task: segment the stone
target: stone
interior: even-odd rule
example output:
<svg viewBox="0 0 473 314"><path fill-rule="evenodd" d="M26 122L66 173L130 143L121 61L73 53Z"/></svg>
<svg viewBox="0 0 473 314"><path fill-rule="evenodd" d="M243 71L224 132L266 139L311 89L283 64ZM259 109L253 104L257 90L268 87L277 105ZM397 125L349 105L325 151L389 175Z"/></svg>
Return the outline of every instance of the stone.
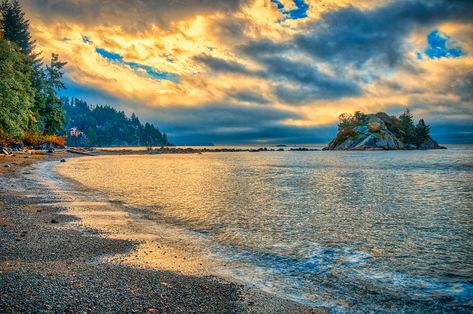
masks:
<svg viewBox="0 0 473 314"><path fill-rule="evenodd" d="M388 129L383 120L381 120L376 114L367 114L361 124L353 128L353 130L347 135L344 129L344 133L340 132L335 139L330 142L323 150L391 150L414 149L434 149L443 148L436 142L430 138L426 141L418 146L411 144L405 144L392 132Z"/></svg>
<svg viewBox="0 0 473 314"><path fill-rule="evenodd" d="M63 163L67 161L65 159L61 159L61 160L59 161Z"/></svg>

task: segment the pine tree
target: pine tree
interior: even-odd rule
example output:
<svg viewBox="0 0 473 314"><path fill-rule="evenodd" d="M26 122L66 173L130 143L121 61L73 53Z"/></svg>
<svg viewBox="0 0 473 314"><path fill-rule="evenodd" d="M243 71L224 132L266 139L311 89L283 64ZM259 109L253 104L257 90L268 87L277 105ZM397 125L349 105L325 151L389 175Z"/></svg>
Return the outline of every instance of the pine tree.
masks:
<svg viewBox="0 0 473 314"><path fill-rule="evenodd" d="M60 131L65 121L62 100L57 96L57 92L65 88L62 78L63 74L62 70L66 63L59 61L58 54L53 53L51 58L50 65L47 65L46 70L45 84L46 98L45 106L42 110L43 118L44 118L43 133L49 135Z"/></svg>
<svg viewBox="0 0 473 314"><path fill-rule="evenodd" d="M18 46L23 53L27 55L31 55L35 47L35 41L31 39L31 35L29 32L29 20L26 19L24 14L18 1L2 0L0 7L0 30L2 33L4 38L18 45Z"/></svg>
<svg viewBox="0 0 473 314"><path fill-rule="evenodd" d="M427 125L423 119L420 119L417 125L416 124L415 132L416 144L419 145L423 143L429 139L430 137L430 126Z"/></svg>
<svg viewBox="0 0 473 314"><path fill-rule="evenodd" d="M399 116L399 132L401 136L404 143L409 144L415 144L415 140L416 136L415 131L415 127L413 117L409 109L407 107L405 111L405 112Z"/></svg>
<svg viewBox="0 0 473 314"><path fill-rule="evenodd" d="M21 141L28 126L34 119L32 108L34 99L35 91L31 84L31 77L33 70L29 62L28 57L21 53L15 45L8 41L0 38L0 142L5 142L0 144L10 144L7 142L14 142Z"/></svg>

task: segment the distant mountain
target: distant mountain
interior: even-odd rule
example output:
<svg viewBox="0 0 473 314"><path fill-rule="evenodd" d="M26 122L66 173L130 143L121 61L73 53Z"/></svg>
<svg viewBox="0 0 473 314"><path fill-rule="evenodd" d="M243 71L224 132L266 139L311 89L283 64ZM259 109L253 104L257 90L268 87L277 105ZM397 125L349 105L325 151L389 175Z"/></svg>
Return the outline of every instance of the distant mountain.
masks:
<svg viewBox="0 0 473 314"><path fill-rule="evenodd" d="M134 113L128 118L123 111L119 111L109 106L94 106L88 105L85 101L75 98L63 97L62 100L65 112L66 124L65 130L67 138L66 145L71 146L99 147L116 146L166 146L173 145L168 141L166 133L162 133L157 126L148 123L142 124Z"/></svg>
<svg viewBox="0 0 473 314"><path fill-rule="evenodd" d="M357 112L353 115L347 114L340 115L339 119L338 132L334 140L332 140L324 150L391 150L414 149L435 149L446 148L441 146L434 140L430 137L430 128L421 118L416 126L410 111L407 109L400 117L390 116L384 112L380 112L376 114L365 114L361 112Z"/></svg>

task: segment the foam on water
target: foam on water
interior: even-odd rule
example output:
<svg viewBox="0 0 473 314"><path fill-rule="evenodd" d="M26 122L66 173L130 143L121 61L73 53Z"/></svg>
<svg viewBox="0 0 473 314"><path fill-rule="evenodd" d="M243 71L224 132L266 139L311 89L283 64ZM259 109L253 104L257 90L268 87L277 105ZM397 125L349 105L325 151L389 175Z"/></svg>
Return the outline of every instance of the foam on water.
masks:
<svg viewBox="0 0 473 314"><path fill-rule="evenodd" d="M133 228L170 244L174 242L185 248L192 248L192 253L216 260L216 272L307 304L327 306L336 312L472 312L473 306L473 146L464 146L442 151L360 152L217 153L198 155L124 156L73 159L58 166L58 173L68 179L64 181L54 171L38 170L48 173L51 190L61 193L73 207L87 207L93 203L95 215L108 206L126 209ZM71 195L78 191L86 198L80 200ZM69 179L77 183L70 186Z"/></svg>

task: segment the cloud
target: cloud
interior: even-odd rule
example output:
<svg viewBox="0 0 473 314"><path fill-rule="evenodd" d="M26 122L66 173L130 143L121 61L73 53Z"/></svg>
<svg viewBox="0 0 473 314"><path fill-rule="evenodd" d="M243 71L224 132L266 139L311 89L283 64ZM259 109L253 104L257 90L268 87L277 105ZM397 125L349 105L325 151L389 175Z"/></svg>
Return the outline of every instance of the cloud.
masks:
<svg viewBox="0 0 473 314"><path fill-rule="evenodd" d="M188 0L167 0L163 1L147 0L136 1L124 0L102 0L98 2L95 0L23 0L22 3L30 10L51 21L65 20L91 26L99 24L105 25L110 24L115 25L119 25L130 31L139 32L144 27L154 24L163 27L168 27L174 22L187 19L199 15L215 14L220 12L229 13L237 11L246 1L240 0L204 0L200 1Z"/></svg>
<svg viewBox="0 0 473 314"><path fill-rule="evenodd" d="M265 75L278 78L279 83L282 79L288 83L296 83L297 88L290 88L278 87L275 92L282 101L289 103L296 103L305 102L314 99L323 99L342 98L348 96L352 96L361 94L361 90L355 82L336 78L321 72L317 69L301 61L297 62L286 58L273 56L262 58L262 62L266 67Z"/></svg>
<svg viewBox="0 0 473 314"><path fill-rule="evenodd" d="M255 92L248 90L242 90L244 91L239 91L230 93L230 96L237 100L244 102L260 104L265 104L269 103L269 100L265 98L261 95L261 92Z"/></svg>
<svg viewBox="0 0 473 314"><path fill-rule="evenodd" d="M213 71L218 72L229 72L245 74L250 74L250 73L243 64L239 63L235 61L230 61L219 58L214 57L207 55L199 55L194 57L194 60L203 64Z"/></svg>
<svg viewBox="0 0 473 314"><path fill-rule="evenodd" d="M207 138L216 143L231 142L318 142L323 136L327 142L336 130L335 124L339 113L360 110L367 112L387 111L396 114L409 105L417 116L426 118L442 134L448 134L448 123L458 133L472 131L465 126L472 121L473 25L471 21L473 3L469 1L423 0L395 1L365 0L322 0L318 1L268 0L201 0L140 1L126 0L23 0L39 50L46 56L58 51L61 58L67 61L66 76L69 94L95 102L108 103L128 112L136 111L144 121L156 122L178 140Z"/></svg>
<svg viewBox="0 0 473 314"><path fill-rule="evenodd" d="M344 8L336 11L324 13L321 18L312 24L308 33L297 36L295 40L299 47L318 60L328 61L333 63L340 62L342 66L350 65L361 66L370 61L374 61L381 65L394 66L400 63L405 55L405 40L413 30L424 27L430 27L436 23L453 19L459 21L468 21L473 14L473 2L464 1L454 2L433 0L435 1L393 1L386 5L369 10L363 10L353 7Z"/></svg>

